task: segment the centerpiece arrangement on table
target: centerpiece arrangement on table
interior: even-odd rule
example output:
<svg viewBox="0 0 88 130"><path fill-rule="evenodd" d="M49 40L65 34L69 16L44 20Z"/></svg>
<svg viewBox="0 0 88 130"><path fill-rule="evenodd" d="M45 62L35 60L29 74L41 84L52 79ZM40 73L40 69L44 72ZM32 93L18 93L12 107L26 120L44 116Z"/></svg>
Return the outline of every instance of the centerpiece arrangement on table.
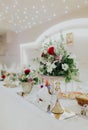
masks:
<svg viewBox="0 0 88 130"><path fill-rule="evenodd" d="M43 45L40 59L39 60L39 73L44 75L51 76L60 76L64 77L66 82L68 82L72 80L76 80L78 74L78 70L77 65L76 56L72 54L66 50L65 44L62 34L59 41L51 40L50 38L50 40L43 43Z"/></svg>
<svg viewBox="0 0 88 130"><path fill-rule="evenodd" d="M60 79L61 81L64 77L65 82L70 82L72 80L77 80L78 78L78 73L79 71L77 67L77 63L75 55L74 55L67 51L63 36L61 33L59 40L53 40L48 38L48 40L43 41L42 45L41 49L42 47L41 55L38 59L39 65L39 73L41 78L42 76L43 83L44 81L47 87L50 86L49 89L51 89L51 95L52 93L52 92L56 91L57 94L60 89ZM54 109L56 112L56 107L58 103L57 102ZM58 98L58 93L57 95L57 100ZM60 107L58 108L60 109L62 108ZM56 101L58 102L58 100ZM60 106L60 104L58 105ZM61 111L63 110L59 110Z"/></svg>
<svg viewBox="0 0 88 130"><path fill-rule="evenodd" d="M36 85L38 82L38 77L35 70L30 70L29 68L25 68L19 75L18 78L22 86L24 93L30 93L35 83Z"/></svg>
<svg viewBox="0 0 88 130"><path fill-rule="evenodd" d="M17 79L17 74L13 72L7 72L2 76L4 79L4 86L9 87L13 87L11 88L16 87L18 86L18 81L17 83L18 77Z"/></svg>

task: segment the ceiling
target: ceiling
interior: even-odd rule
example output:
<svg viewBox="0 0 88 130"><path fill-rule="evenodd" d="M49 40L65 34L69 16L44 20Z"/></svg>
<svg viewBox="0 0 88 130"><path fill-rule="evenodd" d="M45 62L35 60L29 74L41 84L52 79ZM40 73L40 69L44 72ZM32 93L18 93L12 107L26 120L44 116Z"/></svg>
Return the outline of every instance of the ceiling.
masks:
<svg viewBox="0 0 88 130"><path fill-rule="evenodd" d="M88 0L0 0L0 32L5 32L3 31L9 30L17 32L21 32L27 29L30 29L35 26L46 23L47 22L54 20L60 17L61 18L62 16L66 16L70 15L72 11L79 12L77 11L81 10L80 15L82 12L83 7L85 9L86 7L86 17L88 17ZM84 15L85 17L85 12Z"/></svg>

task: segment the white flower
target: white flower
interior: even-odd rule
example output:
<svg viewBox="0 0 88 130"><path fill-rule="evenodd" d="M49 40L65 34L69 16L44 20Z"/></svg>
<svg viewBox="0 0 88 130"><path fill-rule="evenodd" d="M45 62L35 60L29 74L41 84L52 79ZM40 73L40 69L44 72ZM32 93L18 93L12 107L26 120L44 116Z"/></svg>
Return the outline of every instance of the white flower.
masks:
<svg viewBox="0 0 88 130"><path fill-rule="evenodd" d="M51 62L46 62L47 67L51 66Z"/></svg>
<svg viewBox="0 0 88 130"><path fill-rule="evenodd" d="M76 55L74 54L72 54L68 57L75 60L76 60Z"/></svg>
<svg viewBox="0 0 88 130"><path fill-rule="evenodd" d="M79 64L77 60L75 63L76 65L76 69L80 68L79 67Z"/></svg>
<svg viewBox="0 0 88 130"><path fill-rule="evenodd" d="M41 65L40 67L41 69L44 68L44 65Z"/></svg>
<svg viewBox="0 0 88 130"><path fill-rule="evenodd" d="M29 78L31 76L27 75L26 78Z"/></svg>
<svg viewBox="0 0 88 130"><path fill-rule="evenodd" d="M47 72L51 73L54 68L56 68L56 66L53 62L52 64L49 62L47 62L46 66L47 64Z"/></svg>
<svg viewBox="0 0 88 130"><path fill-rule="evenodd" d="M67 71L68 67L69 66L65 63L63 64L62 65L62 69L65 71Z"/></svg>
<svg viewBox="0 0 88 130"><path fill-rule="evenodd" d="M44 54L47 54L47 50L44 50Z"/></svg>
<svg viewBox="0 0 88 130"><path fill-rule="evenodd" d="M44 64L46 64L46 60L44 60L41 56L40 61Z"/></svg>

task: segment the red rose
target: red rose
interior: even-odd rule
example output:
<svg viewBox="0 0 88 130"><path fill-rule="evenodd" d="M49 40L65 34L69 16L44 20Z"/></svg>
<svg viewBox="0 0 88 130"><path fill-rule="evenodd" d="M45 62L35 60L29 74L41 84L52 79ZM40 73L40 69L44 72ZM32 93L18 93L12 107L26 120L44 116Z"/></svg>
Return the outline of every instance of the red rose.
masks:
<svg viewBox="0 0 88 130"><path fill-rule="evenodd" d="M2 75L2 79L5 79L7 77L4 75Z"/></svg>
<svg viewBox="0 0 88 130"><path fill-rule="evenodd" d="M26 75L30 73L30 69L26 69L25 71L24 69L24 72Z"/></svg>
<svg viewBox="0 0 88 130"><path fill-rule="evenodd" d="M54 47L50 47L48 50L48 52L50 55L54 55L55 54L54 51Z"/></svg>

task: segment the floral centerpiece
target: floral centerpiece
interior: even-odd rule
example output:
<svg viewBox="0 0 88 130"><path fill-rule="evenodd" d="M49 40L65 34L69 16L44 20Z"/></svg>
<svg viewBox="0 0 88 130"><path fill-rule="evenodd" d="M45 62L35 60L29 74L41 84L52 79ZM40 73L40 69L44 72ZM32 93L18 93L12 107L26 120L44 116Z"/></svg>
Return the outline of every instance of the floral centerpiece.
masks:
<svg viewBox="0 0 88 130"><path fill-rule="evenodd" d="M7 73L7 76L9 79L10 80L13 82L17 80L17 74L15 73Z"/></svg>
<svg viewBox="0 0 88 130"><path fill-rule="evenodd" d="M20 82L30 82L28 83L33 82L35 84L37 84L38 80L38 78L35 70L31 70L28 68L25 69L19 74L18 78Z"/></svg>
<svg viewBox="0 0 88 130"><path fill-rule="evenodd" d="M35 70L31 70L28 68L26 69L25 69L19 74L18 78L21 83L24 93L30 93L32 89L33 85L38 83L38 78Z"/></svg>
<svg viewBox="0 0 88 130"><path fill-rule="evenodd" d="M39 59L39 73L44 75L51 76L60 76L64 77L66 82L68 82L72 80L75 80L77 78L78 72L76 57L74 55L67 51L64 40L62 34L60 37L60 40L58 41L51 40L51 39L47 41L45 41L42 47L42 50L41 55Z"/></svg>
<svg viewBox="0 0 88 130"><path fill-rule="evenodd" d="M6 72L5 75L5 79L3 74L4 82L4 86L11 87L17 87L18 86L18 82L17 79L18 81L17 74L13 72Z"/></svg>
<svg viewBox="0 0 88 130"><path fill-rule="evenodd" d="M3 81L6 77L7 72L5 70L1 70L1 77Z"/></svg>

